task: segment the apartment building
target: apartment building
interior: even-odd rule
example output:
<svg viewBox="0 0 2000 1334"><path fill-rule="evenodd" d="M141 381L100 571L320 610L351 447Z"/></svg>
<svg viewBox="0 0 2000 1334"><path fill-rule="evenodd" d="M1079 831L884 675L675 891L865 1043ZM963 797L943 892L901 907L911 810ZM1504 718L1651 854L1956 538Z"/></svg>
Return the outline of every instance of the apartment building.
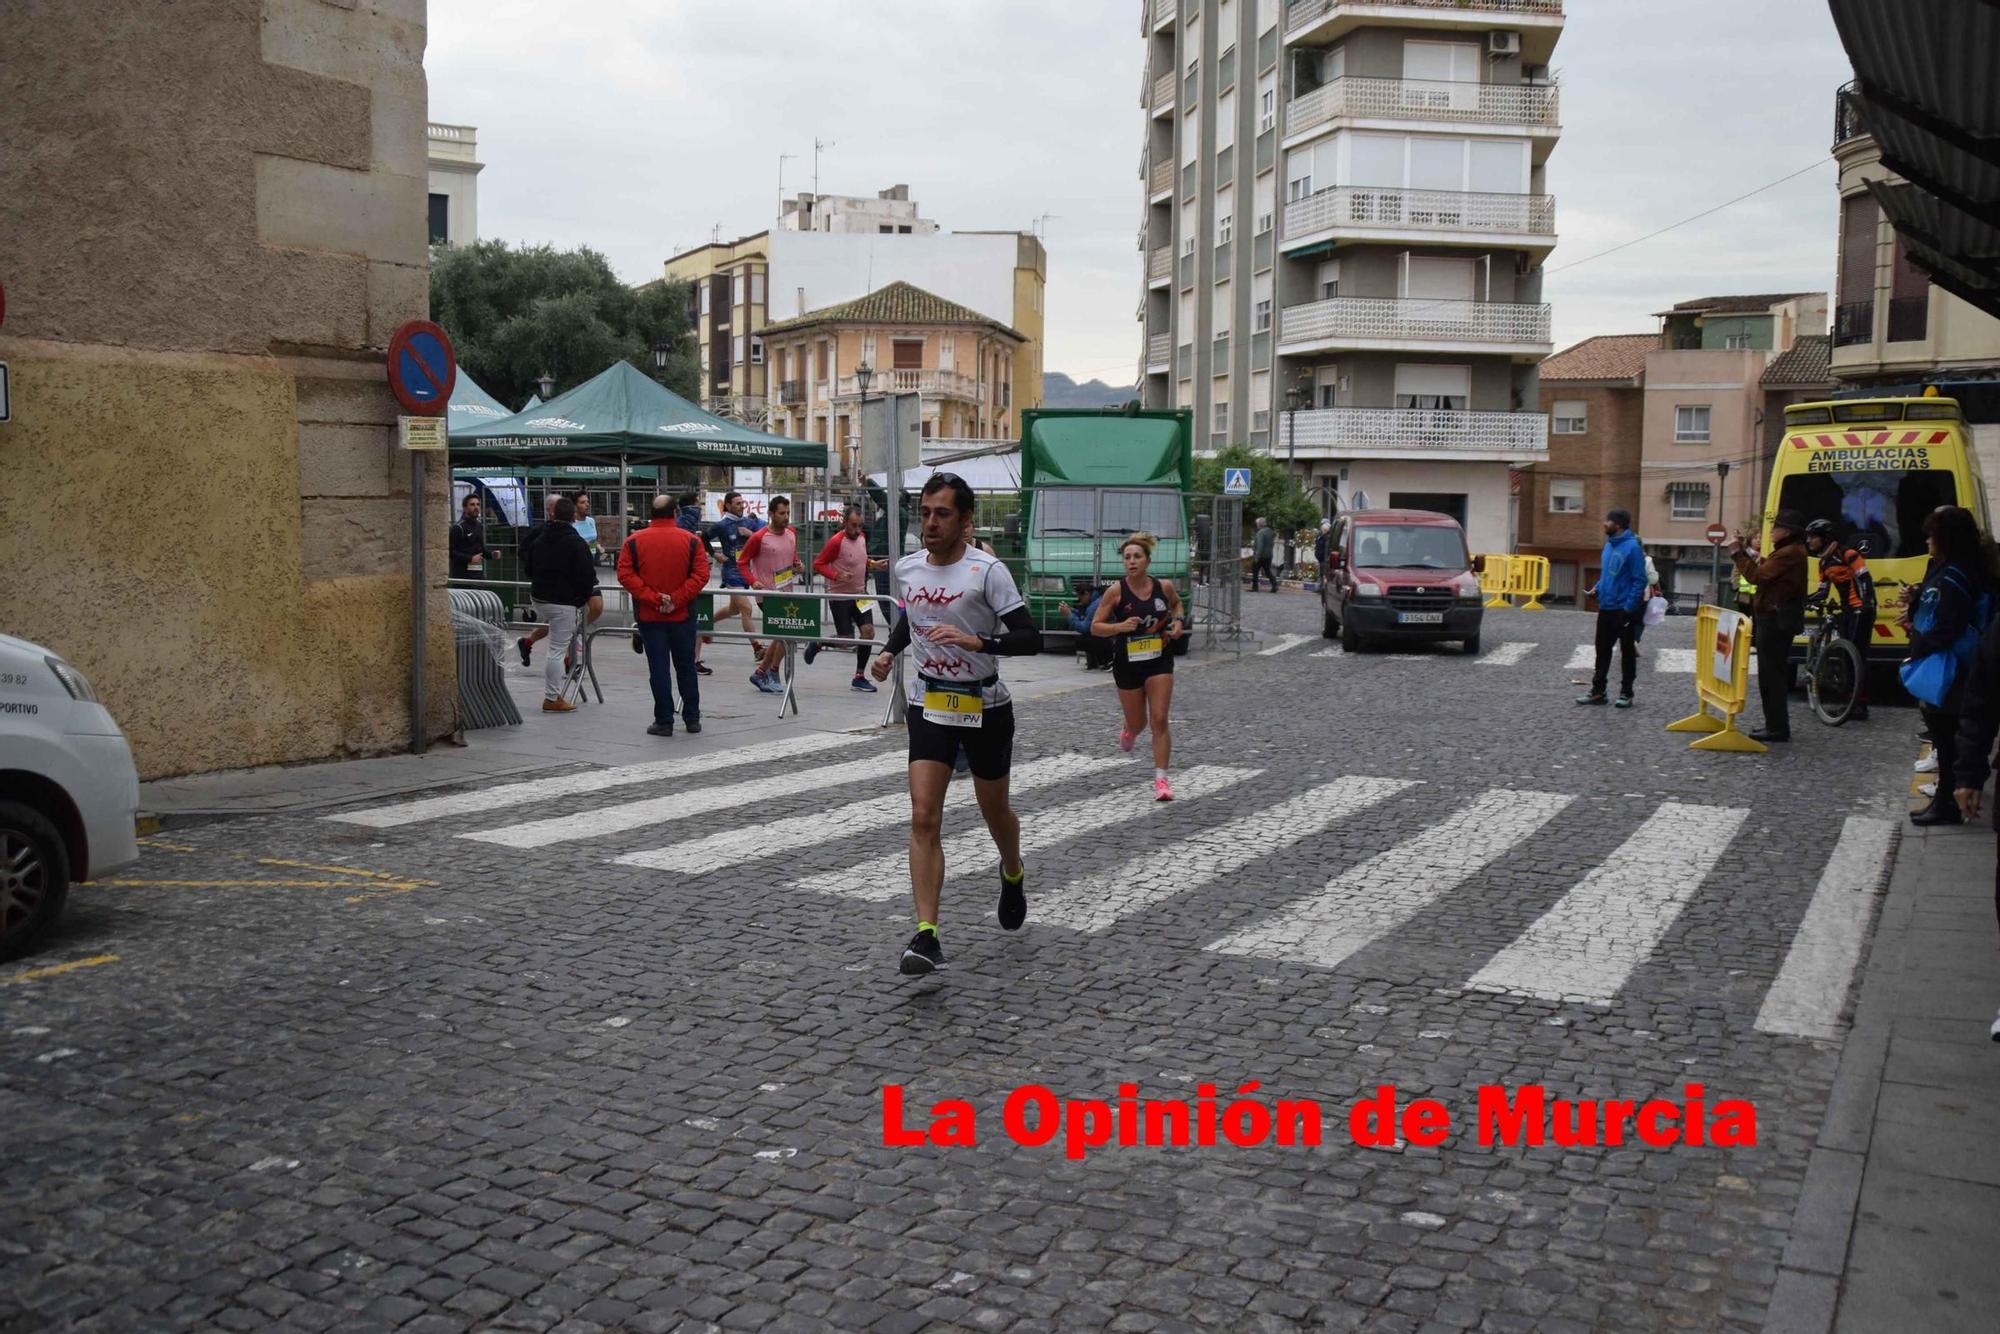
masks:
<svg viewBox="0 0 2000 1334"><path fill-rule="evenodd" d="M762 335L767 319L767 282L770 272L768 231L731 242L716 241L690 250L665 261L665 278L690 283L690 319L696 339L701 373L699 403L705 410L763 428L769 421L768 384Z"/></svg>
<svg viewBox="0 0 2000 1334"><path fill-rule="evenodd" d="M862 298L900 281L955 303L1019 335L1008 377L1011 397L1004 434L1018 435L1018 411L1042 404L1047 256L1038 237L1017 231L946 231L922 214L907 185L898 184L873 197L801 194L784 202L782 215L773 229L732 242L716 241L668 259L664 276L694 283L693 317L703 372L702 407L761 426L772 419L763 332L769 320L792 320Z"/></svg>
<svg viewBox="0 0 2000 1334"><path fill-rule="evenodd" d="M1550 559L1550 600L1579 601L1582 590L1595 584L1604 536L1601 523L1612 507L1639 513L1644 413L1644 386L1647 357L1661 346L1659 333L1595 336L1554 355L1539 365L1539 403L1550 419L1549 458L1524 472L1521 483L1517 551Z"/></svg>
<svg viewBox="0 0 2000 1334"><path fill-rule="evenodd" d="M1558 94L1548 68L1565 19L1557 0L1145 0L1141 249L1146 258L1140 311L1144 403L1192 408L1206 447L1245 442L1293 461L1302 480L1343 504L1410 505L1449 512L1466 524L1476 550L1508 547L1509 468L1547 459L1547 418L1537 410L1536 365L1551 351L1549 307L1541 301L1542 265L1557 240L1545 166L1559 135Z"/></svg>
<svg viewBox="0 0 2000 1334"><path fill-rule="evenodd" d="M477 205L477 177L484 164L478 160L476 127L427 122L427 213L428 239L431 244L466 245L478 240Z"/></svg>
<svg viewBox="0 0 2000 1334"><path fill-rule="evenodd" d="M766 354L776 389L770 428L778 434L835 445L838 475L854 477L858 461L856 432L863 397L912 392L921 396L923 437L983 440L1012 438L1016 358L1025 336L983 313L904 282L895 282L860 298L764 326Z"/></svg>
<svg viewBox="0 0 2000 1334"><path fill-rule="evenodd" d="M1660 348L1646 354L1640 504L1635 514L1639 533L1656 560L1664 587L1686 595L1708 592L1713 550L1704 533L1716 521L1734 532L1748 532L1765 505L1765 373L1773 357L1790 352L1800 337L1825 334L1827 305L1825 293L1780 293L1709 297L1686 301L1661 314Z"/></svg>

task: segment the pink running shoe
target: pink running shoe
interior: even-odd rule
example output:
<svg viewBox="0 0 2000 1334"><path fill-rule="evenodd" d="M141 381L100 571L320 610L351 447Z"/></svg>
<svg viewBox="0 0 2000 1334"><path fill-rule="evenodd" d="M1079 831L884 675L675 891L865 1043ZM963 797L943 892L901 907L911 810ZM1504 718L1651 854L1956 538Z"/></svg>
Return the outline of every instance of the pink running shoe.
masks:
<svg viewBox="0 0 2000 1334"><path fill-rule="evenodd" d="M1121 751L1128 752L1132 750L1138 734L1134 732L1121 731L1119 737L1119 747Z"/></svg>
<svg viewBox="0 0 2000 1334"><path fill-rule="evenodd" d="M1155 778L1154 783L1155 801L1173 801L1173 793L1168 778Z"/></svg>

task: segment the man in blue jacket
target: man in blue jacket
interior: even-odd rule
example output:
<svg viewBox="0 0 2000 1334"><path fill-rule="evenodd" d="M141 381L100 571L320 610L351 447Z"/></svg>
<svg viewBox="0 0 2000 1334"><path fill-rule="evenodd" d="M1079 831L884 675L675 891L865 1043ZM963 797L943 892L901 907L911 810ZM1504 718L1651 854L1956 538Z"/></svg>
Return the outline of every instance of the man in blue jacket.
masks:
<svg viewBox="0 0 2000 1334"><path fill-rule="evenodd" d="M1620 708L1631 707L1637 667L1636 634L1642 619L1647 587L1644 552L1638 537L1631 530L1631 514L1623 508L1614 508L1608 512L1603 526L1607 537L1601 556L1599 579L1595 591L1599 606L1595 639L1595 667L1589 692L1576 698L1581 705L1605 705L1612 646L1616 644L1621 652L1621 690L1615 704Z"/></svg>

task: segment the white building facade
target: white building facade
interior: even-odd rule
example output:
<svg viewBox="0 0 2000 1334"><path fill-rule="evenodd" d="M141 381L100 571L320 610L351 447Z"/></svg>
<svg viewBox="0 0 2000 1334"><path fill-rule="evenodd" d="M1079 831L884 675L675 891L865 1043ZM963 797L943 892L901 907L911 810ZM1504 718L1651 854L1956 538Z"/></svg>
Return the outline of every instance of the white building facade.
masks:
<svg viewBox="0 0 2000 1334"><path fill-rule="evenodd" d="M477 158L476 127L433 123L428 124L428 237L431 244L465 245L478 240L477 176L484 166Z"/></svg>
<svg viewBox="0 0 2000 1334"><path fill-rule="evenodd" d="M1542 264L1555 244L1554 203L1546 191L1546 162L1558 136L1558 94L1547 69L1564 22L1561 0L1144 0L1141 23L1149 54L1143 86L1141 372L1145 405L1192 408L1200 446L1247 444L1286 459L1327 504L1435 508L1461 520L1476 551L1510 548L1510 469L1547 459L1547 418L1538 411L1535 364L1551 350L1550 308L1541 301Z"/></svg>

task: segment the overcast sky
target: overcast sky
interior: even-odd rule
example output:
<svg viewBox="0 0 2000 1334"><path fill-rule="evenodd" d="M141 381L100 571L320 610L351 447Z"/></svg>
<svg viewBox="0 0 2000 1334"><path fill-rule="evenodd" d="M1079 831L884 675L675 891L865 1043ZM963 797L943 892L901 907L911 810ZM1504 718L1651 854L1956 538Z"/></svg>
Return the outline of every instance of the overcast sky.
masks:
<svg viewBox="0 0 2000 1334"><path fill-rule="evenodd" d="M657 277L664 258L706 240L718 223L725 240L766 228L776 215L781 152L786 194L812 188L814 137L832 144L818 164L824 193L868 195L899 182L947 229L1028 229L1048 213L1047 369L1130 384L1138 357L1141 71L1138 0L822 0L779 8L725 0L592 0L564 14L541 0L429 0L430 118L478 127L481 237L595 247L631 282ZM1547 285L1558 349L1592 334L1651 331L1653 313L1681 299L1730 292L1828 290L1836 247L1837 176L1830 157L1834 92L1850 75L1823 0L1573 0L1558 54L1564 135L1549 168L1560 236ZM1589 257L1803 168L1805 175L1705 219L1601 259Z"/></svg>

